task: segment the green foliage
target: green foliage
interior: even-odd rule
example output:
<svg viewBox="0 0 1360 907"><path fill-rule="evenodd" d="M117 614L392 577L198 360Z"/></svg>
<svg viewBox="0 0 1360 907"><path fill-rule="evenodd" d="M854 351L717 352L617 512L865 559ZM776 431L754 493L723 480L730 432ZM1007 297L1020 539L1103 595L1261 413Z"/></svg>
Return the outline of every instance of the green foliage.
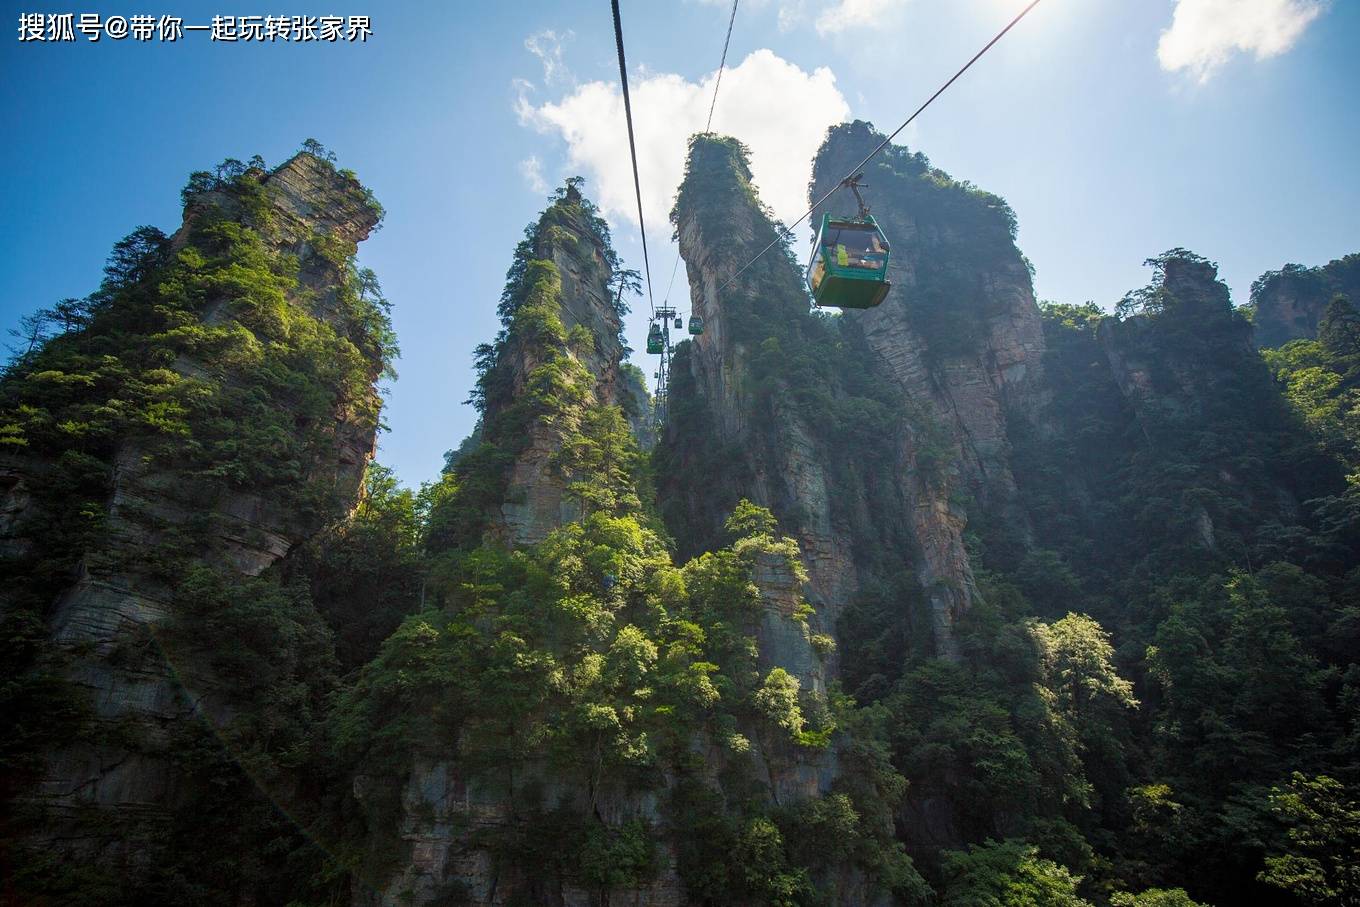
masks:
<svg viewBox="0 0 1360 907"><path fill-rule="evenodd" d="M1149 670L1163 691L1162 727L1175 755L1177 773L1209 787L1255 779L1264 782L1278 772L1278 766L1292 764L1310 749L1307 732L1327 722L1322 693L1326 675L1319 663L1302 647L1289 616L1259 578L1238 575L1225 582L1211 583L1200 595L1174 607L1160 627L1148 655Z"/></svg>
<svg viewBox="0 0 1360 907"><path fill-rule="evenodd" d="M1207 907L1190 898L1182 888L1173 889L1150 889L1140 893L1116 892L1111 897L1111 907Z"/></svg>
<svg viewBox="0 0 1360 907"><path fill-rule="evenodd" d="M1090 903L1077 895L1077 885L1081 880L1050 860L1040 858L1035 848L1016 841L997 842L989 840L984 845L971 847L966 851L946 852L943 861L944 886L940 902L943 907L1074 907L1090 907Z"/></svg>
<svg viewBox="0 0 1360 907"><path fill-rule="evenodd" d="M754 737L762 740L765 760L787 759L782 750L829 744L835 724L826 719L809 731L797 680L781 668L761 670L754 638L763 607L752 578L758 563L773 556L797 562L797 546L778 536L772 514L745 502L729 520L736 542L675 569L663 542L633 508L586 507L580 521L562 526L537 545L511 552L489 546L434 554L425 611L407 618L336 702L330 725L340 762L363 777L400 778L414 753L432 747L455 755L460 771L535 820L480 842L500 861L541 875L549 871L602 891L647 883L658 868L652 842L662 832L640 823L604 824L590 810L597 798L650 791L662 796L662 777L676 778L668 797L669 833L681 844L680 871L691 894L708 891L719 903L811 904L821 897L815 869L830 865L824 854L812 863L800 862L744 765ZM891 821L867 825L855 811L848 820L859 843L848 857L891 886L924 885L891 839ZM636 494L628 470L618 471L585 421L581 439L565 450L575 478L597 490L616 483L621 498ZM399 787L390 785L365 796L365 825L380 835L396 827ZM693 752L693 741L707 737L728 751L733 762L717 793ZM899 778L867 748L857 764L876 767L861 783L862 796L880 800ZM590 803L546 803L536 778L577 786ZM637 454L615 411L599 411L621 458ZM378 847L372 859L390 859L390 849Z"/></svg>
<svg viewBox="0 0 1360 907"><path fill-rule="evenodd" d="M582 878L591 886L606 890L641 886L655 874L656 868L654 829L640 820L631 820L616 829L600 823L591 824L583 841L581 852L576 859Z"/></svg>
<svg viewBox="0 0 1360 907"><path fill-rule="evenodd" d="M452 480L432 504L426 543L432 552L450 547L469 550L481 543L488 513L506 499L510 467L534 437L558 450L553 465L567 476L569 494L587 511L598 509L624 513L642 505L630 486L638 481L639 457L622 443L628 425L617 407L597 406L592 396L594 378L579 358L597 342L584 327L569 333L561 319L561 278L554 258L564 256L579 264L586 282L594 281L622 307L622 291L609 290L618 282L628 283L637 276L621 269L610 244L608 227L578 190L579 179L572 178L527 232L516 250L499 309L503 327L494 344L481 344L474 353L477 382L470 400L482 416L475 445L449 464ZM517 374L520 363L534 364L528 375ZM598 481L582 478L603 469Z"/></svg>
<svg viewBox="0 0 1360 907"><path fill-rule="evenodd" d="M393 471L373 462L366 471L363 495L352 517L312 543L300 556L307 560L297 565L298 572L311 577L311 596L317 609L335 634L339 663L346 672L372 660L383 641L395 630L402 618L419 607L425 566L421 544L423 529L415 493L399 486Z"/></svg>
<svg viewBox="0 0 1360 907"><path fill-rule="evenodd" d="M1360 317L1345 296L1336 296L1328 306L1321 320L1318 341L1295 340L1276 350L1262 352L1290 404L1308 428L1310 438L1328 460L1341 464L1347 476L1346 486L1320 489L1304 504L1310 512L1301 526L1280 520L1268 523L1259 530L1260 542L1272 556L1285 558L1315 570L1334 573L1354 563L1360 531L1360 404Z"/></svg>
<svg viewBox="0 0 1360 907"><path fill-rule="evenodd" d="M641 510L641 501L634 490L640 479L641 459L629 425L619 406L590 406L583 412L575 429L568 432L556 456L556 464L568 477L567 493L578 501L583 514L598 510L616 514Z"/></svg>
<svg viewBox="0 0 1360 907"><path fill-rule="evenodd" d="M754 704L766 721L784 731L794 740L798 740L805 723L798 701L799 681L782 668L775 667L770 671L753 697Z"/></svg>
<svg viewBox="0 0 1360 907"><path fill-rule="evenodd" d="M725 522L724 526L733 537L740 538L770 536L774 534L777 524L775 517L768 509L760 507L743 498L737 504L731 515Z"/></svg>
<svg viewBox="0 0 1360 907"><path fill-rule="evenodd" d="M1286 786L1272 788L1269 798L1272 812L1288 827L1283 854L1269 854L1265 860L1265 868L1257 877L1265 884L1288 891L1305 904L1360 905L1360 805L1339 781L1324 775L1309 777L1295 771Z"/></svg>
<svg viewBox="0 0 1360 907"><path fill-rule="evenodd" d="M1329 301L1339 294L1354 298L1360 297L1360 254L1350 254L1321 267L1309 268L1296 264L1287 264L1282 269L1265 273L1251 285L1250 308L1263 312L1263 317L1257 319L1257 341L1262 347L1279 348L1302 330L1306 336L1311 336Z"/></svg>
<svg viewBox="0 0 1360 907"><path fill-rule="evenodd" d="M1057 695L1059 708L1073 716L1087 712L1099 702L1108 702L1120 706L1135 707L1139 704L1133 696L1131 683L1119 676L1113 662L1114 651L1109 641L1109 634L1090 616L1069 613L1066 617L1052 624L1037 624L1035 630L1051 685Z"/></svg>
<svg viewBox="0 0 1360 907"><path fill-rule="evenodd" d="M4 752L7 784L23 786L40 753L64 744L112 753L131 752L167 766L176 791L168 827L129 814L68 816L77 834L119 838L151 868L149 875L52 864L28 853L20 868L22 897L68 896L84 903L233 903L261 898L324 899L338 891L328 858L307 837L324 833L327 778L317 732L336 678L334 639L311 601L307 580L279 568L242 578L216 540L269 545L228 509L241 501L269 501L287 516L289 530L306 535L343 516L347 503L321 464L335 462L340 430L376 426L380 401L374 385L396 352L386 307L372 274L353 265L354 248L320 233L303 244L277 233L265 170L229 159L213 173L194 174L184 196L193 213L175 248L157 229L142 226L113 248L101 287L84 300L67 300L38 315L0 382L0 432L23 506L0 565L10 595L5 622L4 706L18 722ZM181 687L179 736L172 740L133 713L118 722L93 720L83 692L69 683L73 663L92 656L81 647L55 646L45 619L58 592L69 587L77 567L93 578L123 577L169 612L140 635L124 631L106 657L114 670L152 677L168 672ZM292 821L282 819L272 798L287 790L297 795ZM299 254L317 252L307 275L315 290L299 281ZM313 297L323 290L334 298L321 318ZM349 179L341 194L362 189Z"/></svg>

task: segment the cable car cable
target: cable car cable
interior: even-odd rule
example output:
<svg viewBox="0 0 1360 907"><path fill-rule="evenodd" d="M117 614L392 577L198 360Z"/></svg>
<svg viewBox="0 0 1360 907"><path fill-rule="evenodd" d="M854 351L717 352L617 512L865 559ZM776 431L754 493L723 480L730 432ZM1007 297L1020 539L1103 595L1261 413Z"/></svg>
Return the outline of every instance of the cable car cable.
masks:
<svg viewBox="0 0 1360 907"><path fill-rule="evenodd" d="M997 43L1041 1L1033 0L975 55L899 126L830 190L819 199L792 224L779 230L776 238L718 288L718 292L722 291L771 249L792 234L793 230L851 178L857 174L901 132Z"/></svg>
<svg viewBox="0 0 1360 907"><path fill-rule="evenodd" d="M678 268L678 264L680 257L677 248L677 252L673 266L672 273L669 280L666 292L663 298L663 306L668 300Z"/></svg>
<svg viewBox="0 0 1360 907"><path fill-rule="evenodd" d="M636 153L633 122L626 70L625 55L620 13L618 0L611 0L612 10L623 99L624 103L639 219L639 225L647 280L649 307L654 314L655 309L643 213L637 157Z"/></svg>
<svg viewBox="0 0 1360 907"><path fill-rule="evenodd" d="M728 50L739 0L734 0L716 78L714 91L704 133L707 134L711 133L711 124L715 109ZM678 268L680 257L677 247L676 257L663 301L668 300Z"/></svg>
<svg viewBox="0 0 1360 907"><path fill-rule="evenodd" d="M706 134L711 131L711 124L722 77L736 13L739 0L734 0L731 14L722 52L720 64L715 83L715 88L705 129Z"/></svg>

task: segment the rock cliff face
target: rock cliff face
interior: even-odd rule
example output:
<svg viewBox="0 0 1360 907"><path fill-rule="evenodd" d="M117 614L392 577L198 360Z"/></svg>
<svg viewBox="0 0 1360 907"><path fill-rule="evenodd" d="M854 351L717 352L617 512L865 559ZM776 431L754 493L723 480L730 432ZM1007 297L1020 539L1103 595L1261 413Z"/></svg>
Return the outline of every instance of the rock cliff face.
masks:
<svg viewBox="0 0 1360 907"><path fill-rule="evenodd" d="M396 828L375 828L375 838L395 837L397 854L371 883L355 886L355 902L367 905L438 904L455 892L478 904L611 902L660 907L694 902L681 877L676 790L694 786L721 791L731 778L743 778L743 794L787 807L828 792L838 775L836 750L796 745L752 722L739 723L721 734L705 728L686 739L680 766L664 755L641 784L636 772L624 771L601 776L536 755L513 767L476 765L457 744L434 740L418 745L400 792ZM520 432L530 440L513 452L503 502L494 502L484 542L511 547L533 559L563 540L558 528L588 525L564 464L590 411L617 404L624 409L640 444L646 444L650 415L636 369L623 368L607 238L572 185L530 230L507 288L506 330L488 354L493 362L484 373L484 447L462 463L461 482L474 485L476 463L493 463L487 444L511 443ZM783 549L761 549L742 562L738 586L752 608L741 618L760 678L779 668L796 680L795 693L803 703L826 703L826 651L815 649L805 604L803 567ZM656 865L637 883L590 884L562 863L571 846L559 845L553 865L528 864L507 855L503 842L534 833L543 811L588 817L593 827L617 830L642 823L656 842ZM846 904L874 904L873 887L862 871L847 866L832 882ZM570 676L581 651L560 652L562 674ZM380 794L361 779L355 790L361 801L373 802ZM554 319L560 320L566 342L544 340ZM724 741L736 734L743 748L735 754ZM551 384L550 404L540 391Z"/></svg>
<svg viewBox="0 0 1360 907"><path fill-rule="evenodd" d="M963 531L977 514L1028 529L1011 472L1008 426L1013 419L1032 421L1046 398L1042 378L1043 336L1026 262L1013 245L1010 214L999 199L955 184L920 158L895 147L865 176L893 248L890 276L894 287L884 305L868 311L847 311L834 320L833 337L816 335L829 316L810 316L797 265L774 251L726 288L728 278L773 237L773 230L750 190L743 164L730 157L723 166L719 144L700 140L693 145L688 182L676 211L681 251L688 265L694 307L709 327L680 361L692 374L678 376L675 393L701 401L721 452L738 462L721 464L739 489L787 518L808 558L814 600L831 625L841 605L871 578L912 570L928 602L935 647L944 655L954 654L951 626L976 594ZM878 386L879 420L853 454L837 449L835 428L796 403L811 389L787 382L775 392L750 373L765 344L784 342L773 320L809 326L801 332L812 357L848 351L848 373L831 377L815 390L834 399L833 407L862 425L870 413L857 408L852 381ZM812 193L817 198L882 138L864 123L833 128L816 163ZM695 523L714 520L692 490L663 485ZM704 456L678 428L666 437L680 458ZM829 204L836 213L854 213L848 193ZM861 461L853 474L839 468L849 456Z"/></svg>
<svg viewBox="0 0 1360 907"><path fill-rule="evenodd" d="M625 388L621 367L622 345L619 334L621 323L610 286L614 278L602 240L582 219L579 192L573 187L567 192L566 203L549 209L530 240L535 259L552 262L560 279L559 314L566 331L580 329L588 340L573 347L572 353L592 377L591 397L596 404L637 406L634 388ZM552 462L562 443L564 425L545 420L534 420L529 427L527 444L517 454L511 467L504 499L497 507L488 531L511 544L526 545L542 541L552 529L579 516L579 509L565 495L566 477ZM501 356L501 367L509 371L509 386L503 395L489 401L484 421L493 421L526 396L532 373L542 365L530 339L513 335Z"/></svg>
<svg viewBox="0 0 1360 907"><path fill-rule="evenodd" d="M1330 262L1325 266L1309 268L1296 264L1287 264L1282 269L1264 274L1252 284L1251 302L1255 310L1254 322L1256 345L1274 349L1294 339L1312 339L1316 337L1319 322L1329 302L1337 292L1348 296L1352 302L1360 298L1360 254L1353 254Z"/></svg>
<svg viewBox="0 0 1360 907"><path fill-rule="evenodd" d="M1155 462L1163 449L1185 449L1205 424L1221 424L1234 407L1247 408L1266 439L1250 447L1216 449L1207 438L1202 443L1201 460L1192 466L1198 478L1190 483L1184 475L1167 474L1159 493L1181 498L1184 519L1164 526L1169 536L1179 533L1182 542L1222 554L1246 548L1246 541L1234 534L1244 529L1232 515L1247 512L1257 519L1266 513L1289 525L1298 517L1299 485L1282 471L1283 439L1301 430L1279 397L1254 347L1252 325L1232 308L1228 287L1219 280L1215 264L1179 250L1155 260L1157 272L1143 311L1121 320L1103 319L1095 336L1134 423L1125 435L1134 441L1131 456Z"/></svg>
<svg viewBox="0 0 1360 907"><path fill-rule="evenodd" d="M910 398L926 403L958 445L958 467L976 505L1003 518L1024 520L1014 505L1015 485L1008 456L1007 421L1014 417L1032 418L1046 398L1041 363L1045 346L1028 263L1014 244L1014 216L1000 198L953 180L918 155L891 145L864 170L866 201L892 243L889 274L893 289L881 307L844 313ZM811 197L821 198L884 138L867 123L857 122L832 129L814 164ZM819 224L823 214L854 214L855 203L844 189L811 214L812 223Z"/></svg>
<svg viewBox="0 0 1360 907"><path fill-rule="evenodd" d="M798 289L799 277L793 265L774 251L721 294L718 289L775 234L750 185L749 173L728 144L698 140L692 145L690 174L675 212L680 248L692 289L692 311L704 319L705 333L683 347L676 360L672 407L682 409L675 428L667 429L666 442L695 485L684 487L663 469L660 478L664 496L689 511L681 543L696 551L710 546L723 515L740 496L774 509L797 539L810 573L809 596L829 618L855 587L855 569L846 531L847 516L834 511L839 502L827 466L829 457L818 431L796 408L789 386L759 386L750 366L760 352L759 344L773 335L760 333L759 318L782 319L795 326L807 316ZM684 424L686 408L703 428Z"/></svg>
<svg viewBox="0 0 1360 907"><path fill-rule="evenodd" d="M1073 307L1048 313L1045 326L1049 348L1046 369L1051 401L1039 414L1045 431L1016 434L1019 486L1042 548L1073 565L1097 564L1100 577L1138 571L1168 574L1189 564L1240 563L1249 557L1263 519L1293 526L1301 517L1300 502L1325 494L1340 478L1314 447L1292 442L1306 431L1286 405L1253 344L1252 325L1233 306L1213 263L1179 248L1149 261L1155 271L1150 285L1125 297L1119 318ZM1019 570L1022 587L1038 573L1052 574L1057 562L1041 560ZM1048 594L1059 608L1063 595L1039 584L1025 590L1035 598ZM1126 541L1130 533L1158 543L1139 547Z"/></svg>
<svg viewBox="0 0 1360 907"><path fill-rule="evenodd" d="M1098 337L1105 352L1112 375L1135 416L1145 437L1151 437L1157 428L1149 420L1171 408L1191 419L1202 417L1204 405L1211 399L1213 375L1204 368L1208 363L1168 355L1167 347L1148 335L1157 316L1165 315L1214 329L1201 332L1230 358L1254 359L1250 326L1242 319L1233 317L1227 286L1218 280L1216 270L1210 262L1177 258L1167 261L1162 271L1159 290L1165 295L1157 311L1119 321L1102 321Z"/></svg>
<svg viewBox="0 0 1360 907"><path fill-rule="evenodd" d="M318 382L320 419L256 381L250 370L213 358L211 345L203 356L186 349L167 362L166 386L201 386L203 394L227 393L255 399L263 410L292 425L292 437L275 436L270 445L279 457L301 456L297 462L255 460L263 474L283 468L291 488L309 487L315 495L308 508L258 476L241 475L238 482L205 479L163 452L149 432L129 428L113 439L105 501L86 505L106 515L78 552L75 574L62 584L44 617L65 678L88 705L83 731L42 753L36 783L17 793L18 808L42 816L37 837L64 860L91 860L136 875L152 855L141 852L133 828L163 823L169 811L197 795L176 769L172 740L186 719L198 714L217 724L229 720L236 707L201 654L178 648L167 633L179 591L152 561L160 549L226 577L255 578L278 564L296 546L353 506L376 439L378 361L359 366L367 385ZM343 336L353 329L342 291L350 279L345 260L377 224L379 215L356 180L310 154L300 154L269 174L257 169L188 198L184 225L168 242L168 254L196 274L208 273L198 230L246 230L261 238L259 254L297 262L296 279L282 279L275 315L301 329ZM4 462L6 553L42 558L45 540L28 534L54 515L37 512L35 488L60 479L53 470L83 447L75 440L42 456L10 456ZM253 333L241 312L243 285L209 277L179 323L179 330L223 331L250 346L272 342L266 332ZM99 346L102 323L98 317L80 333L55 342ZM125 300L115 297L103 318L118 318ZM191 422L183 431L197 434L203 424ZM215 418L231 420L244 414L219 412Z"/></svg>
<svg viewBox="0 0 1360 907"><path fill-rule="evenodd" d="M1014 217L1001 199L958 183L929 165L923 156L890 145L864 172L868 200L892 245L889 276L894 289L877 309L844 313L850 327L860 333L907 399L928 413L953 448L949 478L932 489L919 482L918 444L909 436L901 453L903 498L911 502L914 530L921 547L918 572L929 598L937 639L947 639L948 627L975 594L970 565L960 537L969 519L1009 523L1027 544L1029 533L1027 514L1017 501L1008 430L1013 421L1033 423L1046 397L1042 374L1043 334L1028 263L1014 245ZM858 122L832 129L814 164L811 198L821 198L883 139L869 124ZM844 189L811 214L816 225L824 213L854 214L854 200ZM971 500L964 508L949 502L961 491Z"/></svg>

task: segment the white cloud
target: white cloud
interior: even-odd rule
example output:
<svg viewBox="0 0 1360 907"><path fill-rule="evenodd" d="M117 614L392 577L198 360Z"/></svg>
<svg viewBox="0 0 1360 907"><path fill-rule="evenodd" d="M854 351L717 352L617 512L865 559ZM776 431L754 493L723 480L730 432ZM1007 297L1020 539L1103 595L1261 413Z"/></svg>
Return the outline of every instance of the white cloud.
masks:
<svg viewBox="0 0 1360 907"><path fill-rule="evenodd" d="M805 0L788 0L780 4L777 19L778 27L781 32L787 32L803 23L807 17Z"/></svg>
<svg viewBox="0 0 1360 907"><path fill-rule="evenodd" d="M905 4L905 0L840 0L835 6L825 10L816 18L815 27L819 35L825 36L863 28L882 28L885 24L885 17L901 9ZM784 26L784 11L781 10L781 26Z"/></svg>
<svg viewBox="0 0 1360 907"><path fill-rule="evenodd" d="M574 37L574 33L570 30L560 34L549 28L531 35L525 39L524 45L527 50L539 59L543 69L543 81L550 86L560 81L574 83L575 79L570 70L565 64L563 57L563 45Z"/></svg>
<svg viewBox="0 0 1360 907"><path fill-rule="evenodd" d="M546 193L549 187L544 177L542 163L536 155L533 155L519 163L520 172L530 190L536 193Z"/></svg>
<svg viewBox="0 0 1360 907"><path fill-rule="evenodd" d="M762 198L781 217L790 221L807 207L806 190L812 160L829 126L847 119L850 109L828 67L806 72L763 48L725 72L713 122L713 131L737 137L750 148L753 175ZM622 218L635 225L637 216L622 99L617 83L597 81L579 85L558 101L534 105L521 90L516 106L522 122L562 137L567 145L567 168L589 178L588 193L610 219ZM646 226L660 236L670 236L668 217L682 174L689 136L705 128L716 72L694 83L679 75L661 73L630 81Z"/></svg>
<svg viewBox="0 0 1360 907"><path fill-rule="evenodd" d="M1189 70L1201 83L1205 81L1236 52L1251 53L1259 60L1283 54L1294 45L1309 25L1325 11L1325 0L1177 0L1171 26L1162 33L1158 47L1158 57L1161 67L1168 71Z"/></svg>

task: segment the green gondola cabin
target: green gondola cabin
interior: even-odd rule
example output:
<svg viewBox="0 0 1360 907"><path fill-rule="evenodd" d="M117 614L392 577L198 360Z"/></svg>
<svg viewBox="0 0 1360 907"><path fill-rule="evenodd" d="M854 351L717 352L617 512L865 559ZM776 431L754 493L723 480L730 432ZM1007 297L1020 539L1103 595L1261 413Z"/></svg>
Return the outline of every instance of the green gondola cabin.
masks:
<svg viewBox="0 0 1360 907"><path fill-rule="evenodd" d="M879 305L885 298L891 286L887 278L890 247L886 237L872 216L866 213L861 217L845 218L824 214L807 272L808 285L817 306L864 309Z"/></svg>
<svg viewBox="0 0 1360 907"><path fill-rule="evenodd" d="M688 334L695 336L703 334L704 330L704 323L702 317L697 315L691 315L688 322Z"/></svg>
<svg viewBox="0 0 1360 907"><path fill-rule="evenodd" d="M653 323L650 328L647 338L647 354L659 354L663 352L664 342L661 329L659 325Z"/></svg>

